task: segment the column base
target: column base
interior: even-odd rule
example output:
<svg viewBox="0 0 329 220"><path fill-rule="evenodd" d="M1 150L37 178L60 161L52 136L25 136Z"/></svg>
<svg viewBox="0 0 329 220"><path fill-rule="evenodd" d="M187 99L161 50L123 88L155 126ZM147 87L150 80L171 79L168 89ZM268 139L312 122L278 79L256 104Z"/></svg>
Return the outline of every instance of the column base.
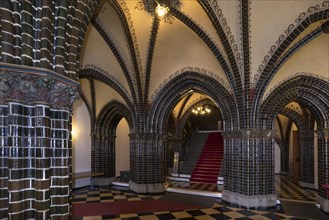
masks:
<svg viewBox="0 0 329 220"><path fill-rule="evenodd" d="M260 208L265 209L267 208L276 206L277 204L276 202L277 198L275 194L265 195L258 195L248 196L241 194L224 190L222 194L222 200L229 203L238 205L239 206L247 208L253 208L257 209Z"/></svg>
<svg viewBox="0 0 329 220"><path fill-rule="evenodd" d="M300 181L298 182L299 186L304 187L302 188L316 189L315 186L315 184L313 183L309 183Z"/></svg>
<svg viewBox="0 0 329 220"><path fill-rule="evenodd" d="M317 203L321 204L320 205L320 209L325 212L328 213L329 213L329 199L326 199L318 195L317 198Z"/></svg>
<svg viewBox="0 0 329 220"><path fill-rule="evenodd" d="M131 181L129 183L129 189L137 193L161 193L165 192L165 183L147 184L138 184Z"/></svg>

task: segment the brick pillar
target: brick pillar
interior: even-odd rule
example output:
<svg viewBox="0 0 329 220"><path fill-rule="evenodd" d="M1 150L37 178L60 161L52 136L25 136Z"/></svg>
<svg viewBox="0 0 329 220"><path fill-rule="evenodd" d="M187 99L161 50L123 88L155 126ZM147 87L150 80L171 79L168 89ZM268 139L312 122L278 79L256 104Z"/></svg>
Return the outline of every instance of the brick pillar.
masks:
<svg viewBox="0 0 329 220"><path fill-rule="evenodd" d="M325 212L329 213L329 195L327 195L326 190L321 187L324 184L329 184L329 128L318 128L317 132L318 136L318 194L317 201L320 205L321 210Z"/></svg>
<svg viewBox="0 0 329 220"><path fill-rule="evenodd" d="M308 188L315 188L314 183L314 135L310 135L308 136L304 136L299 138L300 147L301 169L300 173L301 172L299 184L300 186Z"/></svg>
<svg viewBox="0 0 329 220"><path fill-rule="evenodd" d="M274 157L273 153L274 143L274 132L270 130L246 129L246 130L227 131L223 133L225 146L224 157L224 188L222 196L222 200L235 205L250 208L264 208L276 206L275 184L274 175Z"/></svg>
<svg viewBox="0 0 329 220"><path fill-rule="evenodd" d="M91 144L92 142L91 153L91 170L95 172L102 172L105 174L101 177L93 178L94 184L99 185L109 185L115 178L116 163L115 158L115 142L116 136L108 129L102 129L97 133L91 135L92 139Z"/></svg>
<svg viewBox="0 0 329 220"><path fill-rule="evenodd" d="M0 219L8 219L8 208L9 202L8 181L9 175L8 168L8 164L9 150L7 134L8 134L8 106L6 105L0 105L0 159Z"/></svg>
<svg viewBox="0 0 329 220"><path fill-rule="evenodd" d="M130 156L131 160L130 164L131 180L129 184L130 189L138 193L160 193L165 191L166 162L165 160L166 154L165 150L164 137L162 134L146 133L131 133L130 136Z"/></svg>
<svg viewBox="0 0 329 220"><path fill-rule="evenodd" d="M61 77L51 72L41 72L37 69L16 66L15 69L11 64L10 68L1 65L0 74L0 82L2 90L0 92L0 131L1 135L0 148L0 176L1 180L0 189L1 193L0 198L0 218L11 219L46 219L69 218L71 210L71 158L72 152L70 129L71 131L71 108L76 96L76 83Z"/></svg>
<svg viewBox="0 0 329 220"><path fill-rule="evenodd" d="M280 170L281 168L280 174L283 175L288 175L289 171L289 139L287 138L286 137L283 141L282 145L281 154L281 164Z"/></svg>

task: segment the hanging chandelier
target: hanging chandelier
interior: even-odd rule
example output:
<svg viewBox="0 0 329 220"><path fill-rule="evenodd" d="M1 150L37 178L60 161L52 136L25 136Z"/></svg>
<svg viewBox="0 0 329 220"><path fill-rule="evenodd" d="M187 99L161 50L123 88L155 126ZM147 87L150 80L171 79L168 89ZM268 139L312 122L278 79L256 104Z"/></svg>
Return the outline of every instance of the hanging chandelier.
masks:
<svg viewBox="0 0 329 220"><path fill-rule="evenodd" d="M196 107L198 108L192 109L192 113L194 113L196 115L205 116L203 115L210 114L211 112L211 110L205 105L199 105L201 106Z"/></svg>

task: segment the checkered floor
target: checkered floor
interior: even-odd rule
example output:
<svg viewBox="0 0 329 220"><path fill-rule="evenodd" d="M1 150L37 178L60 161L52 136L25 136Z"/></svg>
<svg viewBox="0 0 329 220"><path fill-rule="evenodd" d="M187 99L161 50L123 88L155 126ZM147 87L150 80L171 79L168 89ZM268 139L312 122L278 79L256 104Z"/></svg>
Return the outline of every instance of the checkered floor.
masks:
<svg viewBox="0 0 329 220"><path fill-rule="evenodd" d="M180 188L196 190L201 190L213 192L219 192L222 190L222 186L215 184L208 184L194 183L178 181L169 181L168 183L168 187L175 188Z"/></svg>
<svg viewBox="0 0 329 220"><path fill-rule="evenodd" d="M214 205L210 208L194 210L157 212L151 213L136 213L116 215L106 216L93 216L75 217L74 220L87 220L91 219L95 220L100 219L151 219L209 219L302 219L286 215L284 213L279 205L276 209L263 211L257 210L250 210L232 207L226 204L223 204L219 198ZM73 203L107 202L123 201L158 200L162 195L142 195L131 192L124 188L115 189L108 187L107 188L93 189L85 188L73 190ZM288 178L278 176L276 179L276 188L279 198L305 200L314 202L316 193L315 191L302 189L296 185L290 182Z"/></svg>
<svg viewBox="0 0 329 220"><path fill-rule="evenodd" d="M316 201L317 190L314 190L302 188L292 182L289 178L290 177L276 175L275 178L275 183L276 181L275 187L278 198L283 199L297 200L310 201Z"/></svg>

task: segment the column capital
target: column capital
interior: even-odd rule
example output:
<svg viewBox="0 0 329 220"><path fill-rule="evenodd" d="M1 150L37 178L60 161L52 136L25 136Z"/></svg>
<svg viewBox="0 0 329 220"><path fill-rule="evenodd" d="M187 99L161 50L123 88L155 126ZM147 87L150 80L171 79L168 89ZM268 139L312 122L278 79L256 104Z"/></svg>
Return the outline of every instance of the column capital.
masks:
<svg viewBox="0 0 329 220"><path fill-rule="evenodd" d="M274 139L275 137L275 132L274 130L266 129L239 129L241 130L236 130L226 131L222 133L223 137L226 139Z"/></svg>
<svg viewBox="0 0 329 220"><path fill-rule="evenodd" d="M47 105L55 109L63 109L72 110L73 103L78 97L78 82L48 70L18 65L0 63L0 103L17 102L28 105L43 104Z"/></svg>

